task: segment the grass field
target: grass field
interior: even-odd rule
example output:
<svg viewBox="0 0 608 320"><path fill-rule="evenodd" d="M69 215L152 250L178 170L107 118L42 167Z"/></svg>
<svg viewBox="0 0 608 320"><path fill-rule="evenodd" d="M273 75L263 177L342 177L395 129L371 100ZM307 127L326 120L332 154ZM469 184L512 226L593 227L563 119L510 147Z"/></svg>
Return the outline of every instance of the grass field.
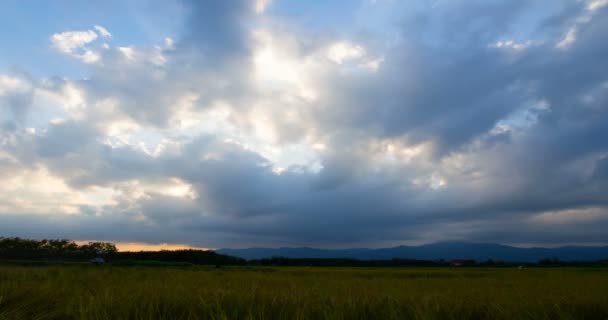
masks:
<svg viewBox="0 0 608 320"><path fill-rule="evenodd" d="M608 319L608 269L577 268L546 269L418 268L254 268L240 267L220 269L201 267L124 267L75 265L37 266L0 265L0 319L267 319Z"/></svg>

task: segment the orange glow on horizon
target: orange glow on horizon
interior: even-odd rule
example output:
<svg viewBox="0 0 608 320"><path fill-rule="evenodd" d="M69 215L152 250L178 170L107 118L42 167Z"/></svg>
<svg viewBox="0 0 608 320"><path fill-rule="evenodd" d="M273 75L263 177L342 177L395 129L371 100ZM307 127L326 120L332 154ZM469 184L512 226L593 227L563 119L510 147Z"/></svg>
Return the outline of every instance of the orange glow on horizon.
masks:
<svg viewBox="0 0 608 320"><path fill-rule="evenodd" d="M150 251L173 250L193 249L202 250L212 250L212 248L196 247L184 244L179 244L163 243L155 244L139 242L113 242L116 246L119 251ZM77 244L82 245L91 241L76 241Z"/></svg>

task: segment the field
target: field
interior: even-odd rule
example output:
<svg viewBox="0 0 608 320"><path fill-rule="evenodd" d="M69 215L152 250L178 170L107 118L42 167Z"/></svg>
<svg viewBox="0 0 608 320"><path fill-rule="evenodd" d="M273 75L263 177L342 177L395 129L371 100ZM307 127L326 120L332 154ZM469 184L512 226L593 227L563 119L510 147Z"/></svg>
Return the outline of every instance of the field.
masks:
<svg viewBox="0 0 608 320"><path fill-rule="evenodd" d="M131 267L72 265L31 266L13 265L0 265L0 319L258 319L608 319L608 269L572 268L485 269L481 268L280 268L237 267L216 269L209 267Z"/></svg>

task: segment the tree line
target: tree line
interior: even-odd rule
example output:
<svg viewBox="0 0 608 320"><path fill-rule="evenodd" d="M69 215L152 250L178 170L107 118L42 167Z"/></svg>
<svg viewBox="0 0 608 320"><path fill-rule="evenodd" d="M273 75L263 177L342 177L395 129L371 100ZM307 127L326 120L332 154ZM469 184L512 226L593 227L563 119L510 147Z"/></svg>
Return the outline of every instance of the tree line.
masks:
<svg viewBox="0 0 608 320"><path fill-rule="evenodd" d="M278 256L269 258L251 260L247 261L247 265L266 266L303 266L348 267L498 267L598 267L608 267L608 260L590 261L564 261L557 258L550 258L542 259L537 262L513 262L498 260L474 261L476 260L426 260L404 259L398 258L386 260L362 260L342 258L291 258Z"/></svg>
<svg viewBox="0 0 608 320"><path fill-rule="evenodd" d="M19 237L11 238L0 237L0 259L12 259L35 260L43 259L48 260L70 260L85 259L100 256L106 256L111 255L117 252L117 248L114 244L106 242L91 242L79 245L74 241L66 239L48 239L38 240L18 238Z"/></svg>
<svg viewBox="0 0 608 320"><path fill-rule="evenodd" d="M7 260L34 260L57 261L85 261L99 257L109 261L152 261L175 262L185 262L193 264L212 265L242 265L247 262L243 259L220 254L212 251L191 249L170 251L166 250L158 251L119 252L113 243L105 242L90 242L78 245L74 240L60 239L49 240L45 239L40 240L0 237L0 259Z"/></svg>
<svg viewBox="0 0 608 320"><path fill-rule="evenodd" d="M117 252L111 255L110 258L116 261L124 260L137 261L151 261L174 262L184 262L199 265L246 265L246 260L240 258L219 254L213 251L205 250L186 249L184 250L173 250L126 252Z"/></svg>

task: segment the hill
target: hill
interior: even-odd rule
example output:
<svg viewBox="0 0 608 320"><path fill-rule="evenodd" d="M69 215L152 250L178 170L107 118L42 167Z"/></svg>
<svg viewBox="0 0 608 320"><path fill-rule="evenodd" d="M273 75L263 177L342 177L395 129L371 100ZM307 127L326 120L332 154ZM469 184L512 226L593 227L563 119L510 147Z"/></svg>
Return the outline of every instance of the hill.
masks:
<svg viewBox="0 0 608 320"><path fill-rule="evenodd" d="M554 248L524 248L505 245L487 243L442 242L417 246L400 246L388 248L371 249L367 248L341 249L323 249L303 247L261 248L229 249L220 249L215 252L250 260L281 256L291 258L340 258L364 260L388 260L396 258L401 259L431 260L470 259L478 261L499 260L514 262L534 262L547 258L556 258L563 261L592 261L608 259L608 247L576 246L569 246Z"/></svg>

